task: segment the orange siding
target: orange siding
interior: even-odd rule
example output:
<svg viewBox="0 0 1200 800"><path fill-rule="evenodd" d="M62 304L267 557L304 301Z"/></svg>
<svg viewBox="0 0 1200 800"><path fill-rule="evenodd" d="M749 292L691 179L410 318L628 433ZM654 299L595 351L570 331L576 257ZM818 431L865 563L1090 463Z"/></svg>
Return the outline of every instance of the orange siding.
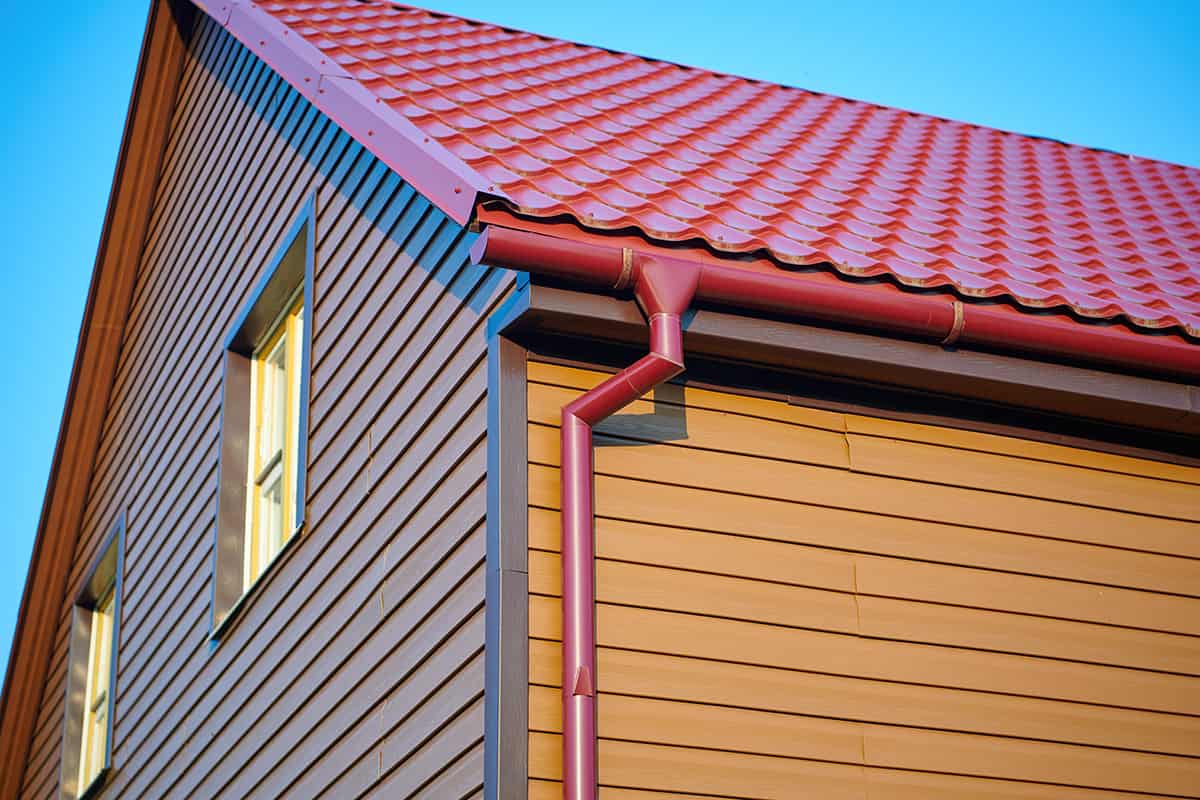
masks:
<svg viewBox="0 0 1200 800"><path fill-rule="evenodd" d="M596 451L600 773L606 800L649 800L689 796L755 798L1046 798L1200 796L1200 470L1004 437L804 408L775 401L688 388L638 402L599 428ZM530 798L540 800L560 792L558 413L563 403L603 378L599 373L531 362L529 404L530 500Z"/></svg>

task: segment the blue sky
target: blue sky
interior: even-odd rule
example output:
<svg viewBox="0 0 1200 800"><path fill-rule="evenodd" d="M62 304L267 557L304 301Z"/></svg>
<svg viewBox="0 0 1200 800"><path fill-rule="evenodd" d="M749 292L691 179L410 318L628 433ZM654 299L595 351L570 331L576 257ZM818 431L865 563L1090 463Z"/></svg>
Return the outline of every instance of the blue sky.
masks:
<svg viewBox="0 0 1200 800"><path fill-rule="evenodd" d="M690 0L609 0L604 3L430 0L438 10L645 55L1007 129L1200 167L1200 6L1192 2L814 3L747 0L732 4ZM5 23L20 35L8 38L0 54L0 86L9 107L0 120L0 172L7 184L0 194L0 234L6 263L0 267L0 360L6 371L0 396L0 506L6 510L0 541L0 664L6 664L61 413L82 311L114 166L145 17L146 0L94 0L85 4L27 3L10 10Z"/></svg>

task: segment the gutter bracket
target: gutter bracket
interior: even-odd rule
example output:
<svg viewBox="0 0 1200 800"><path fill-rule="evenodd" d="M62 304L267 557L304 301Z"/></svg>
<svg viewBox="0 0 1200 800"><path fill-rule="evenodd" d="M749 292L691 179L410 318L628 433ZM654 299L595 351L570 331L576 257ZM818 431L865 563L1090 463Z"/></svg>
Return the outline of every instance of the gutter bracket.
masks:
<svg viewBox="0 0 1200 800"><path fill-rule="evenodd" d="M952 301L953 315L953 321L950 329L946 336L938 344L945 348L951 348L957 343L963 332L965 325L965 314L963 302L956 299Z"/></svg>

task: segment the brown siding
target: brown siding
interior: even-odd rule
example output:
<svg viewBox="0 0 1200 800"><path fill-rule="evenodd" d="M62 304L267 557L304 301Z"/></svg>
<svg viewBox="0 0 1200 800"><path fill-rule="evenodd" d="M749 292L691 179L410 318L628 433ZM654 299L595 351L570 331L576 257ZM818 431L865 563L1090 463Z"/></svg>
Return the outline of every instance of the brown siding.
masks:
<svg viewBox="0 0 1200 800"><path fill-rule="evenodd" d="M198 26L183 79L130 317L69 582L72 597L113 519L126 510L128 531L115 720L113 797L469 796L482 786L482 742L486 352L483 321L508 288L508 276L469 265L469 236L330 122L207 18ZM230 325L308 198L316 193L317 234L307 528L218 645L209 647L209 615L220 408L221 348ZM21 797L56 797L69 608L65 603Z"/></svg>
<svg viewBox="0 0 1200 800"><path fill-rule="evenodd" d="M600 774L604 797L625 800L692 796L754 798L1125 798L1200 793L1200 469L991 435L800 407L766 399L670 386L603 424L596 439ZM560 794L558 423L560 406L605 376L562 366L529 364L530 798L539 800Z"/></svg>

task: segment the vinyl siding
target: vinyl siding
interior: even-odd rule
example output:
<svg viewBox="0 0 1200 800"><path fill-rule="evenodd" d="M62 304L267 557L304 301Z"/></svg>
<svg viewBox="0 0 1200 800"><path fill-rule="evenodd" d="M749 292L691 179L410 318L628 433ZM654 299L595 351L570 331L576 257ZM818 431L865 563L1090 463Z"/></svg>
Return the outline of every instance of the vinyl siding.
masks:
<svg viewBox="0 0 1200 800"><path fill-rule="evenodd" d="M218 26L203 18L196 31L183 79L69 584L71 597L118 513L128 514L113 761L116 775L105 796L184 798L417 796L466 797L482 787L486 345L483 322L509 288L509 275L469 265L470 236L340 130ZM305 203L315 192L317 214L306 528L215 648L209 646L209 622L220 419L221 355L226 334ZM21 797L57 797L69 614L65 603Z"/></svg>
<svg viewBox="0 0 1200 800"><path fill-rule="evenodd" d="M595 448L599 723L601 796L612 800L680 798L1115 798L1200 794L1200 470L999 436L806 408L766 399L672 386L600 425ZM531 361L529 371L530 799L560 795L559 414L562 405L605 377L598 373Z"/></svg>

